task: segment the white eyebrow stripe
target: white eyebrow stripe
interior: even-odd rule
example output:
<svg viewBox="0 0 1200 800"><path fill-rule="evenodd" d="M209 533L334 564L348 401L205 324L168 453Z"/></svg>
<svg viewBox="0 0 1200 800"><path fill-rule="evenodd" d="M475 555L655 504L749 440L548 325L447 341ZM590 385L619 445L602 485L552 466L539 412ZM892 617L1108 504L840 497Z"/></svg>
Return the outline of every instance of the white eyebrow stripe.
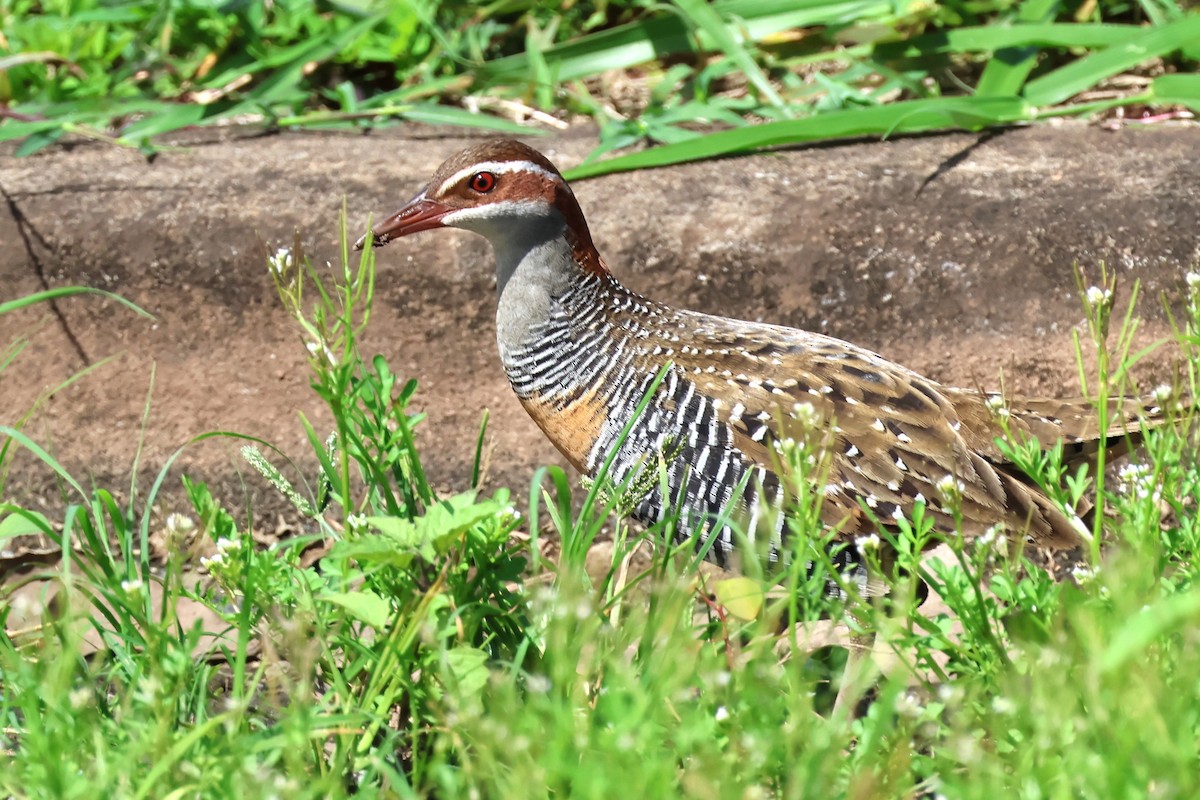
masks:
<svg viewBox="0 0 1200 800"><path fill-rule="evenodd" d="M438 193L454 185L465 177L480 172L489 172L498 175L514 172L528 172L561 184L562 180L558 175L530 161L515 161L483 162L474 164L458 171L443 182L438 188Z"/></svg>
<svg viewBox="0 0 1200 800"><path fill-rule="evenodd" d="M446 214L442 218L443 224L449 225L466 220L497 218L523 212L545 215L549 206L544 200L503 200L496 202L490 202L483 205L459 209Z"/></svg>

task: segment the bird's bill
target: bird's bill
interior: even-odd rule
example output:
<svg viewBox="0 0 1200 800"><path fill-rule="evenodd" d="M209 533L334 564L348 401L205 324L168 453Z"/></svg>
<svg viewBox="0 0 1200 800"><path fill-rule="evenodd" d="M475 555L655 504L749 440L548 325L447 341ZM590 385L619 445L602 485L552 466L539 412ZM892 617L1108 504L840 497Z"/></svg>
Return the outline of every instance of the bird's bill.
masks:
<svg viewBox="0 0 1200 800"><path fill-rule="evenodd" d="M355 249L362 249L369 237L373 247L380 247L395 239L419 232L443 226L443 218L454 209L444 203L428 198L423 190L399 210L378 224L374 226L369 236L362 237L355 243Z"/></svg>

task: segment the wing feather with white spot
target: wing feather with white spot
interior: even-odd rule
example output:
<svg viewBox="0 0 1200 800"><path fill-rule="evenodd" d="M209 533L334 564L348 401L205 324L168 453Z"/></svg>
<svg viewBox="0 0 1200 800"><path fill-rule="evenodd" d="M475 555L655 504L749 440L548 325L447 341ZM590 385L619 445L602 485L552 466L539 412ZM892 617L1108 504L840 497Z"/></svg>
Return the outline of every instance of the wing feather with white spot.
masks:
<svg viewBox="0 0 1200 800"><path fill-rule="evenodd" d="M1049 546L1068 547L1080 542L1078 520L1002 469L993 440L1001 431L993 419L974 415L967 426L956 411L965 394L944 388L873 353L827 337L771 326L694 316L692 338L704 346L672 357L706 395L728 399L719 412L734 431L734 445L752 462L779 471L781 463L773 443L804 434L794 416L815 415L829 433L822 441L829 451L830 474L825 480L826 523L840 523L844 535L855 536L875 529L871 514L886 525L896 513L909 513L914 503L923 501L943 530L954 530L955 522L945 494L953 491L966 535L979 535L997 522ZM719 354L720 370L695 369L707 360L706 349ZM1010 421L1015 432L1030 434L1028 422L1018 417ZM981 395L976 405L986 413L986 399Z"/></svg>

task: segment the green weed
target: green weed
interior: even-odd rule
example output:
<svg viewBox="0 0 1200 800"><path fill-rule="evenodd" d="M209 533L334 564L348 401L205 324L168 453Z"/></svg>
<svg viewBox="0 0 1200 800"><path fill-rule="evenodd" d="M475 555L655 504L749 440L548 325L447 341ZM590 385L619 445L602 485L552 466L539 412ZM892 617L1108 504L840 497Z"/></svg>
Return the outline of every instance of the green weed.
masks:
<svg viewBox="0 0 1200 800"><path fill-rule="evenodd" d="M1200 56L1200 15L1181 0L1071 2L1043 0L924 3L874 0L726 0L661 3L621 0L597 4L405 2L282 0L271 3L215 3L208 0L0 0L0 141L20 141L16 154L30 154L67 136L81 136L154 154L164 133L239 120L275 129L295 127L353 129L402 121L462 125L530 136L544 129L527 120L556 121L583 114L600 127L598 155L645 141L664 146L607 162L593 161L573 177L847 136L879 136L947 129L977 130L1064 115L1089 115L1121 106L1148 105L1179 113L1200 110L1200 78L1192 73ZM1086 95L1116 75L1152 72L1143 89L1090 100Z"/></svg>
<svg viewBox="0 0 1200 800"><path fill-rule="evenodd" d="M57 589L32 627L12 631L16 586L0 598L0 723L7 760L0 791L11 796L246 796L713 797L1191 797L1198 791L1200 653L1193 633L1200 608L1196 579L1198 477L1189 406L1166 405L1177 421L1147 432L1146 446L1114 481L1091 480L1103 494L1102 551L1088 553L1068 580L1057 582L1000 538L947 537L945 560L919 559L933 533L921 505L890 535L900 568L889 605L823 591L835 573L809 481L794 486L790 559L778 573L750 564L743 577L716 582L699 575L695 548L667 546L674 520L638 534L616 516L657 474L652 470L620 487L600 478L578 499L561 470L541 471L520 511L506 489L484 494L474 469L459 493L439 497L424 477L417 443L421 417L409 409L415 386L358 350L374 291L372 253L352 261L346 246L339 265L315 269L296 247L273 255L270 267L310 357L312 387L334 412L332 438L305 423L317 473L285 490L309 522L306 535L262 549L203 484L185 483L192 508L166 520L171 558L153 565L147 545L156 490L122 510L105 490L84 488L19 429L0 430L58 471L73 495L60 521L8 504L0 504L0 533L32 526L63 545L64 562L40 575ZM875 633L894 663L860 717L829 713L838 653L806 648L806 634L829 619ZM1191 278L1178 338L1186 358L1180 386L1154 392L1172 405L1195 383L1200 278ZM1026 463L1034 477L1069 500L1085 489L1089 476L1065 474L1055 454ZM1133 356L1118 345L1092 397L1102 406ZM820 441L799 441L785 453L799 474L821 468ZM281 453L255 441L251 462L279 485ZM589 547L607 526L617 542L605 564L585 571ZM1096 331L1107 332L1111 304L1099 289L1086 308ZM180 622L183 603L201 604L221 622L202 626ZM945 603L932 613L904 575L919 576ZM183 544L196 537L209 543L198 581ZM561 538L562 558L547 562L538 540ZM646 538L660 543L644 566L634 557ZM880 539L851 543L871 559Z"/></svg>

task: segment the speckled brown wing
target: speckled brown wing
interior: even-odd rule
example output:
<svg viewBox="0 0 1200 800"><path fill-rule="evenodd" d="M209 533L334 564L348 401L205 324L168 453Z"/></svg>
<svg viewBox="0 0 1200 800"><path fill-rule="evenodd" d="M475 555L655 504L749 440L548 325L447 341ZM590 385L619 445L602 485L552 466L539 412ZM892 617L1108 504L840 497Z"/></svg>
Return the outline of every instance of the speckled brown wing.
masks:
<svg viewBox="0 0 1200 800"><path fill-rule="evenodd" d="M943 392L963 422L969 446L994 463L1006 465L1010 462L996 447L995 439L1004 433L997 421L995 409L988 406L989 402L1002 406L1009 415L1011 431L1034 438L1045 448L1051 448L1061 441L1064 446L1064 463L1071 468L1083 463L1094 463L1098 451L1104 448L1112 458L1121 455L1140 442L1143 424L1158 424L1163 418L1163 412L1154 402L1135 398L1116 398L1109 401L1107 434L1101 435L1096 407L1088 401L1022 397L1002 398L999 394L960 389L944 388Z"/></svg>
<svg viewBox="0 0 1200 800"><path fill-rule="evenodd" d="M831 467L825 486L826 522L840 525L840 532L851 537L875 530L876 520L885 525L923 501L942 530L954 531L956 524L945 498L945 481L953 481L965 535L978 535L997 523L1044 546L1066 548L1080 543L1082 528L1077 518L1055 507L1049 499L997 465L1001 460L992 440L1000 433L981 395L970 405L962 393L949 390L873 353L826 337L780 327L735 322L696 315L693 321L698 347L685 348L675 360L703 392L725 400L718 411L734 431L734 443L749 460L773 470L780 468L773 442L795 435L793 412L797 403L809 405L831 433L826 440ZM1021 416L1012 421L1012 429L1032 436L1028 423ZM972 409L970 419L960 417L956 402ZM710 349L720 356L721 369L712 370Z"/></svg>

